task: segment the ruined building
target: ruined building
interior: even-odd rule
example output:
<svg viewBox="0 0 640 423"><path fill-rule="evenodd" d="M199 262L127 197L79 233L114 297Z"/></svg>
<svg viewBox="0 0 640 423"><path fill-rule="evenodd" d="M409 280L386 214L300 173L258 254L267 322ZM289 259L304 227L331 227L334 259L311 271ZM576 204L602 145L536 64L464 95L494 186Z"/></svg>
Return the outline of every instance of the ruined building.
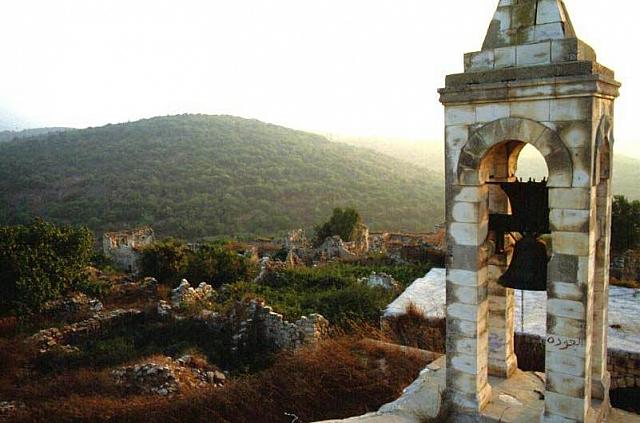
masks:
<svg viewBox="0 0 640 423"><path fill-rule="evenodd" d="M155 238L153 229L149 227L145 227L136 229L104 233L103 240L103 252L105 256L114 262L114 264L124 271L135 274L139 273L140 269L139 261L141 257L141 249L145 246L149 245L154 242Z"/></svg>

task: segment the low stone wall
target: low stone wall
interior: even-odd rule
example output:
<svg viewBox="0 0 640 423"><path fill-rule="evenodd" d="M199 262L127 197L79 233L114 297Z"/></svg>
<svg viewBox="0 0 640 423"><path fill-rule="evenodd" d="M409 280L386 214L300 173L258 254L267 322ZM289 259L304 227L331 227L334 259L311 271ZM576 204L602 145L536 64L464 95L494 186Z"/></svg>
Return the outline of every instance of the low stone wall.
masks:
<svg viewBox="0 0 640 423"><path fill-rule="evenodd" d="M640 388L640 353L611 348L608 349L608 367L611 377L611 389L628 388ZM545 371L545 338L536 334L522 333L515 333L514 342L515 351L518 358L518 366L521 370L543 372ZM433 346L430 350L439 353L445 353L444 344L440 341L446 339L445 332L446 325L444 319L426 319L421 331L428 334L437 342L432 342ZM395 326L403 324L402 320L396 317L394 323L394 333L403 333L403 328ZM416 327L410 327L407 332L413 335L417 332ZM383 328L390 330L388 321L383 321Z"/></svg>
<svg viewBox="0 0 640 423"><path fill-rule="evenodd" d="M144 316L142 311L137 309L115 309L117 310L99 312L89 319L85 320L58 328L52 328L41 330L27 339L27 342L37 347L42 354L58 346L66 346L77 343L82 339L99 333L111 327L118 325L129 324Z"/></svg>
<svg viewBox="0 0 640 423"><path fill-rule="evenodd" d="M611 377L611 389L628 388L640 388L640 353L609 348L608 353L608 367ZM524 370L531 371L544 371L545 363L545 339L539 335L515 333L515 349L518 360L519 367Z"/></svg>

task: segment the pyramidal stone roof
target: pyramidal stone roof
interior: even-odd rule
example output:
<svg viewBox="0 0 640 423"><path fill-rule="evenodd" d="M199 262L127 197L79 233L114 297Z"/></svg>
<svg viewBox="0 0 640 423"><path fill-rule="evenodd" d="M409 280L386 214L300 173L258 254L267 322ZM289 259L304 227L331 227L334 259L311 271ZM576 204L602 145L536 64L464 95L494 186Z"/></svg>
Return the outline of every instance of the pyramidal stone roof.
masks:
<svg viewBox="0 0 640 423"><path fill-rule="evenodd" d="M481 51L465 54L465 72L483 72L500 69L581 61L597 62L593 49L577 38L567 10L562 0L500 0L486 35Z"/></svg>
<svg viewBox="0 0 640 423"><path fill-rule="evenodd" d="M501 0L492 20L483 45L483 50L508 46L528 44L544 41L577 38L565 6L562 0Z"/></svg>

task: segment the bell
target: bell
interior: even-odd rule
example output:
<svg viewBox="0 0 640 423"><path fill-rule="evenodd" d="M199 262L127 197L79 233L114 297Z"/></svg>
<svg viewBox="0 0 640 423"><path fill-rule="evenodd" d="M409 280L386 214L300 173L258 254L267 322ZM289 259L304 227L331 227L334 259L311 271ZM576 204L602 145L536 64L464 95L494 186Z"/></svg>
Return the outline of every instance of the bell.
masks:
<svg viewBox="0 0 640 423"><path fill-rule="evenodd" d="M547 287L547 267L548 259L545 244L539 240L531 233L525 233L523 238L515 244L512 260L507 270L499 279L498 282L502 287L532 291L546 291Z"/></svg>

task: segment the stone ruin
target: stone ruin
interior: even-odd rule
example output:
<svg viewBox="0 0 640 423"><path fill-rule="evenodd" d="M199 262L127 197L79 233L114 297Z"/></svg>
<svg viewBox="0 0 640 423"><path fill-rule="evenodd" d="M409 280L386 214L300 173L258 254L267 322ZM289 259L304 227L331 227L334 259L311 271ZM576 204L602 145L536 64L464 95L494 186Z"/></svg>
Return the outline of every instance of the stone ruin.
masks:
<svg viewBox="0 0 640 423"><path fill-rule="evenodd" d="M261 300L251 300L237 315L243 318L238 319L236 333L233 337L236 351L246 349L253 345L259 345L266 346L273 351L289 349L293 350L305 345L313 344L326 337L329 331L329 322L322 316L318 314L312 314L307 317L303 316L294 323L284 320L283 315L275 312Z"/></svg>
<svg viewBox="0 0 640 423"><path fill-rule="evenodd" d="M276 351L288 349L293 350L305 345L316 343L327 335L329 331L329 322L322 316L318 314L312 314L307 317L303 316L295 322L289 322L284 319L283 315L275 312L262 301L253 299L247 302L237 302L234 308L228 313L218 313L207 308L207 303L215 293L214 289L206 283L201 283L198 288L192 288L187 280L182 280L181 285L173 290L171 303L163 300L158 301L156 310L159 317L165 319L175 319L194 318L206 324L211 329L212 334L225 332L230 329L232 334L232 347L234 351L250 349L254 346L259 345L272 351ZM196 303L205 306L195 316L181 313Z"/></svg>
<svg viewBox="0 0 640 423"><path fill-rule="evenodd" d="M348 249L346 243L337 235L325 239L321 245L315 249L314 254L320 261L324 261L337 258L342 259L353 259L357 257L355 253Z"/></svg>
<svg viewBox="0 0 640 423"><path fill-rule="evenodd" d="M203 303L212 299L215 294L214 288L210 285L204 282L200 283L197 288L193 288L186 279L183 278L179 286L171 291L171 300L173 307L177 308L187 306Z"/></svg>
<svg viewBox="0 0 640 423"><path fill-rule="evenodd" d="M138 274L140 270L141 249L151 244L155 241L155 237L153 229L149 227L138 228L138 229L104 233L103 238L103 252L106 257L114 262L121 270L134 274Z"/></svg>
<svg viewBox="0 0 640 423"><path fill-rule="evenodd" d="M41 330L27 339L26 342L37 348L40 353L46 353L53 350L60 350L64 352L70 352L79 351L73 345L86 338L97 335L106 329L118 325L124 325L133 323L139 319L143 318L143 311L136 309L117 309L108 311L100 311L96 313L91 317L85 320L66 325L60 328L54 327Z"/></svg>
<svg viewBox="0 0 640 423"><path fill-rule="evenodd" d="M327 237L319 246L315 247L308 239L303 229L299 229L290 231L284 240L283 247L287 254L286 261L291 268L306 262L319 262L336 259L352 259L365 254L369 251L369 231L365 224L360 224L357 228L354 241L348 242L343 241L339 236Z"/></svg>

